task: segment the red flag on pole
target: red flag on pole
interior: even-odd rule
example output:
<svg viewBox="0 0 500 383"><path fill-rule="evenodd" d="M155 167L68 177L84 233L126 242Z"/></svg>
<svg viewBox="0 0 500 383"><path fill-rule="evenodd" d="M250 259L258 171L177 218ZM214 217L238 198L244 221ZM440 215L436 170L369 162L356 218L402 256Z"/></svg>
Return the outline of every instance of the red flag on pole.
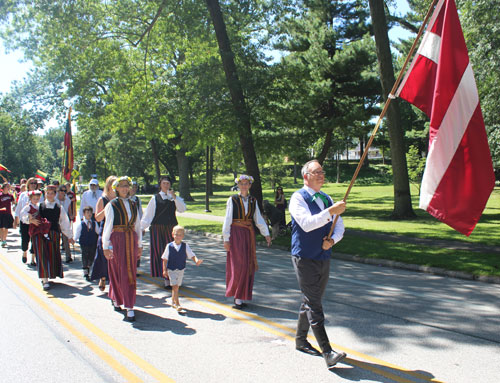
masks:
<svg viewBox="0 0 500 383"><path fill-rule="evenodd" d="M64 160L63 175L65 179L69 181L71 179L71 175L73 168L73 159L74 161L73 154L72 138L71 125L71 107L70 107L67 120L66 126L66 130L64 138Z"/></svg>
<svg viewBox="0 0 500 383"><path fill-rule="evenodd" d="M456 7L454 0L440 0L437 4L417 53L406 75L395 94L413 104L429 116L430 120L429 149L421 188L420 207L441 221L467 236L471 234L483 211L494 186L495 180L489 146L479 101L478 93Z"/></svg>

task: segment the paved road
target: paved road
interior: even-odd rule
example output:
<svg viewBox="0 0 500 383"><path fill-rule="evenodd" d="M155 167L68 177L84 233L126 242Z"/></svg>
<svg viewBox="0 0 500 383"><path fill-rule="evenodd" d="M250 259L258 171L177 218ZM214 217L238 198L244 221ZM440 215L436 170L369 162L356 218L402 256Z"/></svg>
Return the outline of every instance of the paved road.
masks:
<svg viewBox="0 0 500 383"><path fill-rule="evenodd" d="M188 235L186 239L195 251L205 261L199 268L189 263L180 300L188 311L182 316L170 307L169 293L162 289L160 280L148 277L149 262L143 259L138 285L137 320L133 325L123 321L123 315L113 311L107 296L81 277L79 253L76 262L65 266L65 278L56 280L49 293L43 292L35 272L22 264L18 234L11 231L8 251L0 249L0 366L0 382L40 381L55 382L291 382L412 382L495 383L500 381L500 321L499 286L335 260L332 264L331 277L324 302L328 323L328 332L334 348L347 351L349 358L331 373L327 370L322 359L294 351L293 335L299 296L288 252L258 247L259 266L253 302L245 312L232 309L230 299L224 297L224 255L219 239Z"/></svg>

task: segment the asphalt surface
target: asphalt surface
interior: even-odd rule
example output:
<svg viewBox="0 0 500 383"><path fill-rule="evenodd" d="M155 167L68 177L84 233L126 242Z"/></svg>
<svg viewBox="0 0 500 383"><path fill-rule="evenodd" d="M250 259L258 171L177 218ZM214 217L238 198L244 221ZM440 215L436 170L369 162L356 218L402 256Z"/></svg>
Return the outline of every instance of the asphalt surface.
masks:
<svg viewBox="0 0 500 383"><path fill-rule="evenodd" d="M225 256L220 239L187 234L186 240L204 263L197 268L192 262L187 266L180 300L187 312L180 314L170 307L170 293L163 289L161 280L149 277L148 238L146 233L139 279L135 323L124 322L123 314L113 311L106 293L100 292L95 283L88 283L82 277L80 253L76 253L76 261L64 267L65 278L55 280L49 292L43 292L35 271L21 262L20 239L16 231L11 230L8 239L9 249L0 249L0 382L40 381L45 382L318 382L414 382L495 383L500 381L500 293L498 285L438 276L339 260L332 260L330 279L324 301L329 336L334 348L348 353L348 359L329 372L322 359L295 351L293 337L300 297L289 254L283 250L258 247L259 270L256 276L253 300L245 311L233 310L231 299L225 297Z"/></svg>

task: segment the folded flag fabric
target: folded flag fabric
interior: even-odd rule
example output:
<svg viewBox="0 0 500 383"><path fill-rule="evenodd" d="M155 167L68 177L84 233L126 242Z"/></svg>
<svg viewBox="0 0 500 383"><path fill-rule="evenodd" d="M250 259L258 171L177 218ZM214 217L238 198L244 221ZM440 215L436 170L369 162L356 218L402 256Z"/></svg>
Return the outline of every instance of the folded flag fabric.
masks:
<svg viewBox="0 0 500 383"><path fill-rule="evenodd" d="M0 165L0 171L6 171L10 173L11 171L6 167L1 164Z"/></svg>
<svg viewBox="0 0 500 383"><path fill-rule="evenodd" d="M416 106L430 117L429 147L426 164L421 186L420 207L451 227L467 236L471 234L479 220L494 187L495 179L488 141L479 101L478 93L468 53L454 0L440 0L437 4L421 43L413 61L396 94Z"/></svg>

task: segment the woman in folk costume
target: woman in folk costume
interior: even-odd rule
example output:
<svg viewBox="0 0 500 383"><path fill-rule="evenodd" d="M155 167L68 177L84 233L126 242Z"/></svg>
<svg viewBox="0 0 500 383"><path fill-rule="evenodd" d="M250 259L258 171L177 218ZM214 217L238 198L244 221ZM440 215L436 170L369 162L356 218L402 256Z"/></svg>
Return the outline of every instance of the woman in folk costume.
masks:
<svg viewBox="0 0 500 383"><path fill-rule="evenodd" d="M96 221L99 222L101 227L97 245L97 251L91 269L90 280L99 280L99 288L101 291L105 291L106 281L108 278L108 263L104 255L102 243L102 229L105 224L105 214L104 209L109 202L117 196L112 186L116 179L116 176L112 175L106 179L104 190L102 196L98 199L94 216Z"/></svg>
<svg viewBox="0 0 500 383"><path fill-rule="evenodd" d="M251 300L254 280L254 275L258 268L256 256L256 244L255 240L254 223L265 238L269 247L271 240L269 233L269 229L260 212L257 201L253 196L249 195L249 190L253 181L253 177L244 174L234 180L238 185L240 193L232 196L227 200L226 214L223 226L224 247L227 252L226 273L226 297L234 297L234 308L241 309L245 306L244 300Z"/></svg>
<svg viewBox="0 0 500 383"><path fill-rule="evenodd" d="M176 211L181 212L186 211L186 206L182 198L177 196L171 186L172 182L169 176L161 176L159 180L160 192L152 197L147 207L141 222L142 231L150 226L150 255L151 275L154 277L163 277L163 263L161 258L167 244L173 241L172 231L174 226L178 224L176 217ZM169 279L165 278L165 287L170 289L170 283Z"/></svg>
<svg viewBox="0 0 500 383"><path fill-rule="evenodd" d="M105 256L108 261L108 268L110 284L109 291L109 296L116 311L121 311L122 304L127 311L125 319L130 322L135 321L134 307L136 299L136 263L142 252L142 233L137 206L129 197L129 193L132 182L129 177L120 177L113 184L117 197L109 202L104 209L106 220L102 235L102 244Z"/></svg>
<svg viewBox="0 0 500 383"><path fill-rule="evenodd" d="M27 263L27 253L29 246L30 241L29 230L29 224L22 222L21 217L21 213L22 209L26 207L29 203L29 197L28 193L32 191L37 190L38 185L37 180L34 176L28 179L26 184L27 190L19 194L17 203L15 211L15 226L19 225L21 237L22 259L23 263ZM35 267L35 257L33 251L32 251L31 261L31 265ZM40 194L41 197L41 191Z"/></svg>
<svg viewBox="0 0 500 383"><path fill-rule="evenodd" d="M55 199L57 188L53 185L49 185L46 190L46 200L38 205L40 193L37 191L31 192L33 196L30 198L30 202L21 212L21 220L25 223L36 226L41 226L44 219L50 222L50 230L47 237L41 230L31 230L32 234L31 239L32 240L37 264L38 275L42 282L44 290L49 290L50 286L47 280L58 277L63 278L63 272L60 248L60 237L61 231L68 237L70 243L74 243L72 231L68 217L65 212L57 203ZM34 209L39 211L34 213Z"/></svg>

